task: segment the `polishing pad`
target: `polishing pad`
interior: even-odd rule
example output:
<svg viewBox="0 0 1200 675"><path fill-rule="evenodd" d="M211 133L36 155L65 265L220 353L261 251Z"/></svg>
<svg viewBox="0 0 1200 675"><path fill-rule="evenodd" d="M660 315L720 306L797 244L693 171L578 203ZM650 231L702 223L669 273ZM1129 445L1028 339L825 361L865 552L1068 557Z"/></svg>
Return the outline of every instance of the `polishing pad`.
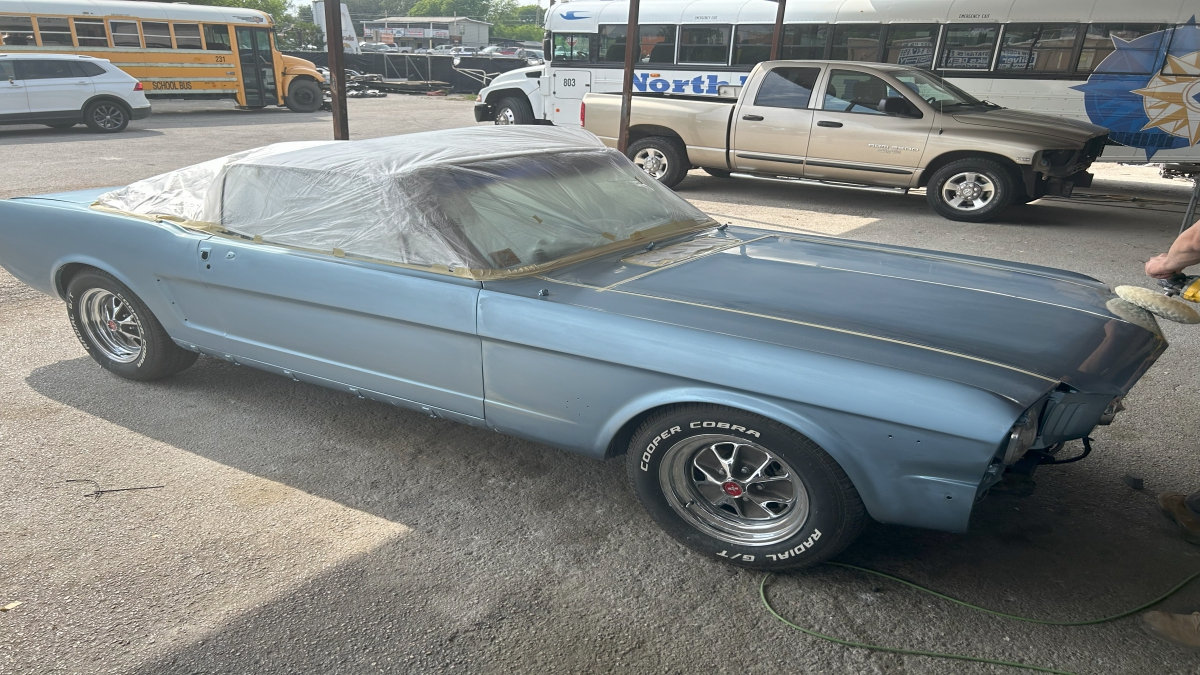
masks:
<svg viewBox="0 0 1200 675"><path fill-rule="evenodd" d="M1115 292L1119 297L1162 318L1179 323L1192 324L1200 323L1200 313L1184 302L1143 287L1127 286L1117 286Z"/></svg>
<svg viewBox="0 0 1200 675"><path fill-rule="evenodd" d="M1152 332L1158 333L1159 329L1153 316L1148 311L1118 297L1109 299L1106 305L1110 312L1124 320Z"/></svg>

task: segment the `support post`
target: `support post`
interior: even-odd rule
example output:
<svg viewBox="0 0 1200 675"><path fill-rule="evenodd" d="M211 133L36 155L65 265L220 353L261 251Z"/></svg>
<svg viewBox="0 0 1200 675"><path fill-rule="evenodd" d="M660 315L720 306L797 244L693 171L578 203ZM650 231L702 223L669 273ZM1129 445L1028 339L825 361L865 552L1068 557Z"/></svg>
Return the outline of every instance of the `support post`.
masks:
<svg viewBox="0 0 1200 675"><path fill-rule="evenodd" d="M618 150L624 154L627 149L630 118L632 103L632 84L635 64L640 56L640 37L638 28L640 9L640 0L629 0L629 11L627 24L626 49L622 87L622 99L618 141Z"/></svg>
<svg viewBox="0 0 1200 675"><path fill-rule="evenodd" d="M346 88L341 16L341 0L324 0L326 34L328 54L328 68L331 80L332 114L335 140L349 140L348 121L346 106Z"/></svg>
<svg viewBox="0 0 1200 675"><path fill-rule="evenodd" d="M786 0L775 0L777 3L777 10L772 41L770 56L770 60L776 60L780 59L783 36L783 28Z"/></svg>

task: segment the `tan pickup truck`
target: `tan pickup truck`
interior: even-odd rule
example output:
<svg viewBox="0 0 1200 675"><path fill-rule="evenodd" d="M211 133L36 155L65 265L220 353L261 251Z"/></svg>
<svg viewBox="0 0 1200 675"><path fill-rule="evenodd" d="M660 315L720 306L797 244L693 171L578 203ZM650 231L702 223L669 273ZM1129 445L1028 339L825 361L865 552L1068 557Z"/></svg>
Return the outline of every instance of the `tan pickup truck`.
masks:
<svg viewBox="0 0 1200 675"><path fill-rule="evenodd" d="M680 182L690 168L699 167L714 176L778 177L899 189L926 188L928 203L940 214L952 220L978 222L990 219L1010 204L1028 202L1048 195L1069 196L1073 188L1091 184L1086 170L1108 142L1106 128L1063 118L1010 110L977 99L927 71L894 65L828 61L772 61L759 64L740 87L721 86L722 97L637 95L632 102L628 156L652 176L670 187ZM618 94L588 94L584 97L583 126L611 146L616 147L621 100Z"/></svg>

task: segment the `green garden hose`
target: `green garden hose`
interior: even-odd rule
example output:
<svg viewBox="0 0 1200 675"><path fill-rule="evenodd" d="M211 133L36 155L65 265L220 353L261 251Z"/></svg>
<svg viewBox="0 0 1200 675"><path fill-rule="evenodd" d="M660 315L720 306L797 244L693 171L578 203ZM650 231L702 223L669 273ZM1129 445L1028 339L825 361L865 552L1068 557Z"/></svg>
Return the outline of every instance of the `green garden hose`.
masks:
<svg viewBox="0 0 1200 675"><path fill-rule="evenodd" d="M874 570L845 563L829 562L825 564L854 570L900 583L914 589L974 610L1013 620L1043 625L1066 626L1077 626L1094 625L1118 620L1140 612L1169 598L1200 576L1200 572L1194 573L1159 597L1135 608L1115 615L1102 618L1078 621L1062 621L1028 618L988 609L948 596L895 576ZM1068 671L1034 665L957 654L905 649L850 641L823 634L793 623L775 611L766 596L766 584L773 576L773 572L764 576L760 584L760 597L764 606L771 615L788 626L809 635L844 646L909 655L959 660L1024 669L1061 675L1076 675Z"/></svg>

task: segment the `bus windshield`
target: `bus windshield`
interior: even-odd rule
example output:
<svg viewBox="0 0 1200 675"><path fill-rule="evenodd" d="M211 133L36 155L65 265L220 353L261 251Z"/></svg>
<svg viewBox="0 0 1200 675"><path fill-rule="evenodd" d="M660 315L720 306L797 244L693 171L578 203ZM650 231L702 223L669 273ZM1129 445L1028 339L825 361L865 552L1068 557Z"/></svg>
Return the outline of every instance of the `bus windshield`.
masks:
<svg viewBox="0 0 1200 675"><path fill-rule="evenodd" d="M915 70L893 71L892 76L927 102L936 107L943 110L952 108L973 107L998 107L979 100L940 77L931 73Z"/></svg>

